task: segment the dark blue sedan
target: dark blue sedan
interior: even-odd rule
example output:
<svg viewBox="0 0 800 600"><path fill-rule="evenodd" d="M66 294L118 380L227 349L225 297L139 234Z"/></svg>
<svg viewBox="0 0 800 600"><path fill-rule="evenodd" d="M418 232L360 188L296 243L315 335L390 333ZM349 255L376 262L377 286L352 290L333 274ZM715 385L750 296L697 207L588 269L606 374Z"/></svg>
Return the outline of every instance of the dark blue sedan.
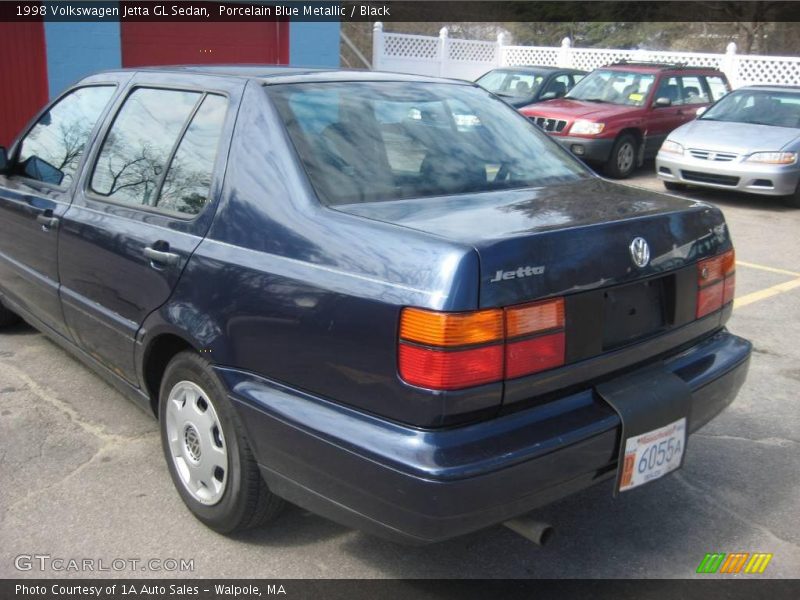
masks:
<svg viewBox="0 0 800 600"><path fill-rule="evenodd" d="M682 467L688 435L729 405L746 378L751 346L726 330L736 283L733 247L722 213L712 206L603 181L508 105L473 83L382 73L286 69L251 66L125 70L94 74L66 91L32 121L7 152L0 148L0 327L22 316L160 420L163 454L178 492L193 515L216 531L229 532L266 523L289 501L344 523L397 540L420 543L442 540L507 521L519 529L521 514L599 482L613 480L614 493L635 489Z"/></svg>

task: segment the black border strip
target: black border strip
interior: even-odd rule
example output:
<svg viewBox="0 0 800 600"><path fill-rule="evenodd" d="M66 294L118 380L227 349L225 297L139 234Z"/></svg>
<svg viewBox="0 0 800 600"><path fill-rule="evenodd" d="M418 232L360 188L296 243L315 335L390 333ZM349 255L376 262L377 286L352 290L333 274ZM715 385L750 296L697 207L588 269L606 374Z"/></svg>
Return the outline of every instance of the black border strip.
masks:
<svg viewBox="0 0 800 600"><path fill-rule="evenodd" d="M707 22L800 22L800 11L795 0L592 0L588 1L570 0L408 0L323 2L319 1L235 1L177 0L172 1L134 0L113 1L65 0L13 0L0 2L0 21L13 22L36 21L155 21L220 22L269 21L413 22ZM231 15L220 9L226 6L247 9ZM92 8L101 11L104 16L85 14L85 10ZM204 11L191 10L203 7ZM155 7L165 7L165 12Z"/></svg>

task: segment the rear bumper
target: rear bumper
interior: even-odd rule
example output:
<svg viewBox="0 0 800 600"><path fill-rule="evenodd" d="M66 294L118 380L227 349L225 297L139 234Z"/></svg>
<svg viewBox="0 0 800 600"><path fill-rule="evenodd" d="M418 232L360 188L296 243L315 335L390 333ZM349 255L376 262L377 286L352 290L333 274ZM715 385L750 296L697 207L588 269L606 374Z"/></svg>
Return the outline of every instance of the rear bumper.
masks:
<svg viewBox="0 0 800 600"><path fill-rule="evenodd" d="M598 139L568 136L551 136L560 144L579 158L585 161L595 163L603 163L607 162L611 154L612 149L615 139Z"/></svg>
<svg viewBox="0 0 800 600"><path fill-rule="evenodd" d="M349 526L401 542L418 544L439 541L494 525L614 476L621 424L617 415L590 387L546 404L472 425L440 430L424 430L389 422L235 370L220 368L218 372L229 387L268 485L277 494L312 511ZM662 363L665 369L685 380L692 392L690 431L700 428L732 401L747 376L751 344L723 330Z"/></svg>
<svg viewBox="0 0 800 600"><path fill-rule="evenodd" d="M678 156L668 153L659 152L656 158L656 173L659 178L666 181L715 189L722 189L763 195L776 196L790 195L794 193L800 179L800 167L796 165L783 166L775 165L761 165L754 163L744 163L739 160L724 162L697 159L689 156Z"/></svg>

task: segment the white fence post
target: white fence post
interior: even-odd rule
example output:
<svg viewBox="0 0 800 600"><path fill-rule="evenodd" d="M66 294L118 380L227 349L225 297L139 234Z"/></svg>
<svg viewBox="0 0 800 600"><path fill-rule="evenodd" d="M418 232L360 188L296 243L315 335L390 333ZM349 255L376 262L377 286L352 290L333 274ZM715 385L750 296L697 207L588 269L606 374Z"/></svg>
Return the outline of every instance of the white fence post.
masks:
<svg viewBox="0 0 800 600"><path fill-rule="evenodd" d="M561 46L559 50L558 61L558 66L564 68L572 68L572 60L571 39L568 37L564 37L561 43Z"/></svg>
<svg viewBox="0 0 800 600"><path fill-rule="evenodd" d="M382 67L381 60L384 53L384 47L383 26L382 22L379 21L374 23L373 30L372 61L372 66L373 70L381 70Z"/></svg>
<svg viewBox="0 0 800 600"><path fill-rule="evenodd" d="M441 27L439 34L439 75L444 76L446 72L446 63L448 55L448 36L449 32L447 27Z"/></svg>
<svg viewBox="0 0 800 600"><path fill-rule="evenodd" d="M505 33L502 32L497 34L497 66L502 67L506 66L506 58L505 53L506 37Z"/></svg>
<svg viewBox="0 0 800 600"><path fill-rule="evenodd" d="M721 61L721 69L727 77L732 88L734 89L739 86L739 60L736 53L737 49L735 42L730 42L726 48L726 52Z"/></svg>

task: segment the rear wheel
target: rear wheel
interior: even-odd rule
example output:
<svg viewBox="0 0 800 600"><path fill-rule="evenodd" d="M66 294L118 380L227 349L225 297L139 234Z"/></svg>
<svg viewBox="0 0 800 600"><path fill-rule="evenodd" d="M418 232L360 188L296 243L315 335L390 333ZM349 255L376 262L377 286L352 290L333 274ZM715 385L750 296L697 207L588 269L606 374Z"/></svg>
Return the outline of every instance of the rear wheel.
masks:
<svg viewBox="0 0 800 600"><path fill-rule="evenodd" d="M229 401L222 385L207 362L194 352L182 352L171 361L165 372L160 392L159 412L162 446L173 482L184 503L197 518L209 527L221 533L229 533L262 525L276 517L284 505L282 500L270 492L262 478L238 415Z"/></svg>
<svg viewBox="0 0 800 600"><path fill-rule="evenodd" d="M682 183L667 181L663 181L664 188L670 191L683 191L687 189L687 185Z"/></svg>
<svg viewBox="0 0 800 600"><path fill-rule="evenodd" d="M0 328L8 326L14 324L21 319L14 313L6 308L0 303Z"/></svg>
<svg viewBox="0 0 800 600"><path fill-rule="evenodd" d="M637 142L634 136L630 134L623 134L617 138L614 144L609 158L604 167L605 172L611 177L620 179L629 177L632 173L636 166L636 161L638 146Z"/></svg>

